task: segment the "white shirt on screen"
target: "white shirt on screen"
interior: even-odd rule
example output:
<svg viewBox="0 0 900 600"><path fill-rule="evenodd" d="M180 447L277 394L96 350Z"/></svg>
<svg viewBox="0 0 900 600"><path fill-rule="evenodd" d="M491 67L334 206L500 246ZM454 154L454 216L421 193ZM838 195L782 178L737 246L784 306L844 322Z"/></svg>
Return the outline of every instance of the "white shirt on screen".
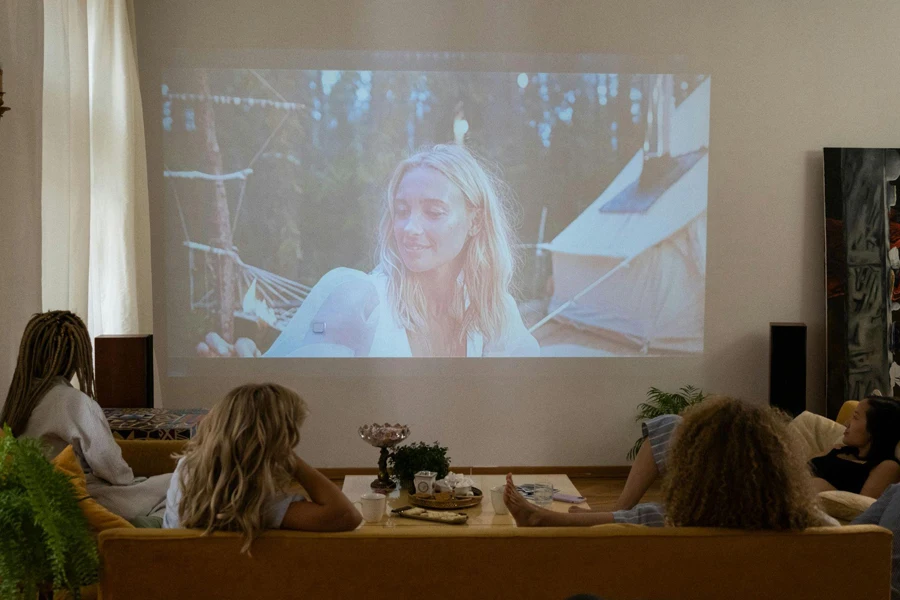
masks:
<svg viewBox="0 0 900 600"><path fill-rule="evenodd" d="M313 288L284 330L264 355L268 357L326 357L355 356L351 349L335 344L302 344L319 309L334 289L344 283L354 280L367 280L373 284L378 295L378 305L373 316L377 323L371 348L367 357L412 357L412 351L406 329L397 323L393 316L390 302L387 296L387 276L378 272L368 274L348 268L339 268L328 272ZM486 349L482 334L473 331L467 338L466 357L499 356L539 356L539 346L534 337L519 323L518 330L503 350ZM511 310L516 310L511 296L507 299Z"/></svg>

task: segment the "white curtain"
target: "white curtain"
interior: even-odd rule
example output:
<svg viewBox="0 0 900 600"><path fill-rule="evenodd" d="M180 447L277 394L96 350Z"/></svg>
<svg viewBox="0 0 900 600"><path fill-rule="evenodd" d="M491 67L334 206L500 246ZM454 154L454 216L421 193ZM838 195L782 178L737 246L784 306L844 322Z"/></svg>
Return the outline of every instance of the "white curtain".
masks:
<svg viewBox="0 0 900 600"><path fill-rule="evenodd" d="M149 209L144 129L130 0L44 0L44 55L42 209L42 310L69 309L84 317L92 336L152 333L152 305ZM154 368L156 406L160 405L158 374Z"/></svg>
<svg viewBox="0 0 900 600"><path fill-rule="evenodd" d="M42 66L43 62L43 5L33 0L0 0L0 68L3 72L4 103L12 109L0 119L0 258L0 332L0 404L1 409L15 368L21 335L31 315L41 310L41 129Z"/></svg>
<svg viewBox="0 0 900 600"><path fill-rule="evenodd" d="M70 309L85 317L92 336L152 332L149 236L149 212L143 120L134 42L128 0L45 0L42 213L42 293L44 310Z"/></svg>

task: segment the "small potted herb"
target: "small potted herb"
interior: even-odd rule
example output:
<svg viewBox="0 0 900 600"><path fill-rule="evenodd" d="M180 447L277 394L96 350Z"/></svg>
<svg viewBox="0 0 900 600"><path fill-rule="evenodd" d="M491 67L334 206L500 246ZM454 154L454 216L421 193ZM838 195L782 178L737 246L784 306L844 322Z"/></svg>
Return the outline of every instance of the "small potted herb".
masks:
<svg viewBox="0 0 900 600"><path fill-rule="evenodd" d="M398 446L392 449L388 459L388 464L392 474L400 481L401 486L414 493L413 482L416 473L420 471L432 471L437 473L437 479L443 479L449 473L450 459L447 455L448 448L440 446L437 442L431 445L420 442L407 445Z"/></svg>

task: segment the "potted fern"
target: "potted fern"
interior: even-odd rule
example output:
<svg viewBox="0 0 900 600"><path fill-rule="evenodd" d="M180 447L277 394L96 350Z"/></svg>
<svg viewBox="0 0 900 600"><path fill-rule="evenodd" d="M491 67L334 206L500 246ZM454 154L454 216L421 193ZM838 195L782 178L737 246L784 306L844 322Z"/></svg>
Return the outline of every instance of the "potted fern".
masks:
<svg viewBox="0 0 900 600"><path fill-rule="evenodd" d="M54 590L68 590L77 600L80 596L80 587L97 582L99 563L97 547L68 477L57 469L46 459L39 440L13 437L9 428L5 427L0 437L0 598L52 598Z"/></svg>
<svg viewBox="0 0 900 600"><path fill-rule="evenodd" d="M689 407L704 400L707 396L699 389L689 385L681 388L678 392L670 393L651 387L647 394L647 401L638 405L638 413L634 420L641 422L663 415L670 414L677 415L682 413ZM636 440L636 441L626 457L630 460L634 460L643 442L643 435Z"/></svg>

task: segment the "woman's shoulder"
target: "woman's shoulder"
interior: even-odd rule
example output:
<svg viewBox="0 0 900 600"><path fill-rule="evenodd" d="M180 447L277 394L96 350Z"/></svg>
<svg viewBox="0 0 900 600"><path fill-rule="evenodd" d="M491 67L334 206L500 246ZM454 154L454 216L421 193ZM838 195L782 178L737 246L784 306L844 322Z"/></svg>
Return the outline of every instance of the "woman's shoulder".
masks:
<svg viewBox="0 0 900 600"><path fill-rule="evenodd" d="M34 409L25 428L24 435L31 437L41 437L47 435L55 435L67 441L79 431L95 430L95 425L106 420L99 405L91 397L59 377L60 381L55 383L44 395Z"/></svg>
<svg viewBox="0 0 900 600"><path fill-rule="evenodd" d="M363 305L372 302L376 296L380 296L379 289L385 286L385 277L376 272L369 273L349 268L341 267L332 270L323 275L310 294L316 293L317 301L328 305L340 300L342 305L348 302Z"/></svg>
<svg viewBox="0 0 900 600"><path fill-rule="evenodd" d="M44 409L59 410L59 405L63 405L69 410L90 410L96 403L91 397L72 385L62 377L57 377L38 405L39 407L43 405ZM52 409L49 405L55 405Z"/></svg>
<svg viewBox="0 0 900 600"><path fill-rule="evenodd" d="M346 267L338 267L328 271L320 278L315 287L322 285L335 286L348 282L357 281L373 281L376 275L375 272L371 273L367 273L363 271Z"/></svg>
<svg viewBox="0 0 900 600"><path fill-rule="evenodd" d="M873 466L873 469L878 468L884 470L889 470L893 471L900 472L900 460L895 456L876 462Z"/></svg>

